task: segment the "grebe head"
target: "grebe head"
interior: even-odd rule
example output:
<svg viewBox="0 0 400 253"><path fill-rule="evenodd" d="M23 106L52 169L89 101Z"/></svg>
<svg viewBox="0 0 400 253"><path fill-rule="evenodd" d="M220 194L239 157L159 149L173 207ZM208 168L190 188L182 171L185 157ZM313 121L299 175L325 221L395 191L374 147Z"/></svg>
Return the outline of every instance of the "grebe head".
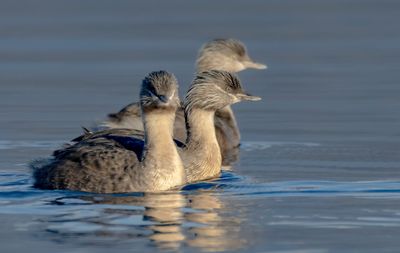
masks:
<svg viewBox="0 0 400 253"><path fill-rule="evenodd" d="M157 109L166 110L170 109L175 110L179 107L180 104L178 94L178 84L176 79L174 75L165 71L155 71L147 75L142 82L142 85L140 93L140 101L142 109L145 111Z"/></svg>
<svg viewBox="0 0 400 253"><path fill-rule="evenodd" d="M221 109L229 105L242 101L257 101L262 99L259 97L250 95L243 90L240 81L236 75L226 71L210 70L197 74L185 98L184 105L185 111L189 111L195 108L214 111Z"/></svg>
<svg viewBox="0 0 400 253"><path fill-rule="evenodd" d="M268 67L263 64L255 62L250 58L247 52L246 48L243 43L237 40L233 39L215 39L203 45L199 52L198 58L196 63L198 72L214 69L219 70L223 70L231 72L238 72L245 69L249 68L258 69L265 69Z"/></svg>

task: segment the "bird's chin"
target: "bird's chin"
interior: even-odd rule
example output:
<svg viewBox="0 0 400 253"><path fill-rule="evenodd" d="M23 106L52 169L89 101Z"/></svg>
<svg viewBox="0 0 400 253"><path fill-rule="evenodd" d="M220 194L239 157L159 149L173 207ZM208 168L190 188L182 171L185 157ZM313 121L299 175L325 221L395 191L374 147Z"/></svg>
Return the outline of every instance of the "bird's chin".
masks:
<svg viewBox="0 0 400 253"><path fill-rule="evenodd" d="M149 105L151 106L146 106L142 108L145 113L156 112L160 112L164 113L175 112L177 109L177 105L173 104L169 104L159 103L161 104Z"/></svg>
<svg viewBox="0 0 400 253"><path fill-rule="evenodd" d="M247 68L243 63L239 62L238 62L235 67L233 72L239 72L243 70L247 69Z"/></svg>

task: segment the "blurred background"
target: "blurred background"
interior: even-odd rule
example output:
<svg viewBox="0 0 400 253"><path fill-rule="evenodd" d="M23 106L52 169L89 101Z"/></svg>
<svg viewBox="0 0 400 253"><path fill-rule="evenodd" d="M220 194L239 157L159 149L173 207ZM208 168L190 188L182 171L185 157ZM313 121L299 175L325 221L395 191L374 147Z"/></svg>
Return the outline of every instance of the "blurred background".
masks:
<svg viewBox="0 0 400 253"><path fill-rule="evenodd" d="M347 0L323 1L312 0L296 1L287 0L265 1L203 1L199 2L173 1L148 1L139 3L128 1L1 1L0 19L0 111L1 139L53 138L64 139L80 133L79 125L91 125L94 120L101 120L109 112L116 111L129 102L137 100L140 81L149 71L165 69L175 73L181 84L180 94L184 94L193 77L195 57L202 43L214 38L236 38L246 43L251 57L270 66L266 71L247 70L239 74L248 91L264 97L263 103L239 104L235 107L244 138L269 140L354 139L399 138L399 114L400 38L398 13L400 5L398 1Z"/></svg>
<svg viewBox="0 0 400 253"><path fill-rule="evenodd" d="M317 0L179 1L135 1L71 0L11 1L0 0L0 187L1 219L0 241L4 250L11 252L26 251L26 246L66 251L84 247L88 251L100 252L107 239L123 241L117 249L149 249L149 242L174 242L173 249L187 247L194 251L200 250L215 251L248 249L253 252L352 252L397 252L400 245L397 238L400 230L400 170L400 0ZM233 169L233 175L216 183L218 190L203 195L202 191L173 195L166 203L176 203L169 209L162 209L161 216L147 213L165 205L153 198L104 201L95 206L97 198L83 201L56 201L70 194L38 191L31 188L31 173L26 164L33 159L50 154L52 150L81 133L81 126L91 127L108 113L117 111L130 102L137 101L141 80L150 71L163 69L173 72L180 82L180 95L184 95L193 77L195 59L202 44L214 38L236 38L245 43L252 58L269 66L267 70L246 70L238 74L248 91L263 98L261 102L236 104L234 108L242 134L241 160ZM179 233L164 237L161 227L167 223ZM122 235L115 232L127 227L130 232ZM204 218L194 217L196 213L207 214ZM165 218L165 212L174 214L173 218Z"/></svg>

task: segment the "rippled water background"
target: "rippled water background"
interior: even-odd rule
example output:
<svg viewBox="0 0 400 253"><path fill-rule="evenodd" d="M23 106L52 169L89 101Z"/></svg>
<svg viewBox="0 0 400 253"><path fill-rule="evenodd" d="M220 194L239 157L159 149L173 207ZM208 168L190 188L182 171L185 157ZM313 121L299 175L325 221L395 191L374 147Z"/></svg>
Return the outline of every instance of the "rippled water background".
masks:
<svg viewBox="0 0 400 253"><path fill-rule="evenodd" d="M400 62L399 1L344 0L324 1L315 0L237 1L148 1L141 3L130 1L105 1L46 0L42 1L0 1L0 252L52 251L65 252L149 252L164 250L191 252L206 251L274 252L397 252L400 247ZM166 69L177 75L183 95L191 81L196 53L202 43L216 37L235 37L246 43L253 58L270 66L266 71L247 70L239 74L248 91L264 97L262 102L234 105L243 138L240 162L216 180L187 186L181 191L162 194L137 194L99 195L65 191L42 191L31 188L32 182L27 163L35 158L49 155L52 150L79 134L81 125L90 126L105 115L136 99L141 78L151 70Z"/></svg>

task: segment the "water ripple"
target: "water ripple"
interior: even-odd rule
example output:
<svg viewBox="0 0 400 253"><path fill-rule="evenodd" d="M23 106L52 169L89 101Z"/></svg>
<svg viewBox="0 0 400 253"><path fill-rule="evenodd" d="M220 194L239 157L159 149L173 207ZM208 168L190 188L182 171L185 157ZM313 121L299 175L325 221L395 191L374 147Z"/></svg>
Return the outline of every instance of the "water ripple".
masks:
<svg viewBox="0 0 400 253"><path fill-rule="evenodd" d="M20 173L0 173L0 215L26 215L38 217L29 222L15 225L17 229L23 231L46 231L46 238L50 237L58 241L80 243L84 244L95 241L105 246L115 245L116 241L123 243L136 242L138 238L146 239L153 245L161 249L174 250L186 245L209 251L231 250L240 249L246 245L246 241L241 239L240 228L242 222L247 219L237 212L237 208L230 205L241 200L260 202L259 198L263 199L299 196L306 197L331 197L351 196L355 199L391 197L400 198L400 181L366 181L348 182L326 181L286 181L259 183L230 171L224 171L220 178L186 185L179 191L171 191L160 193L97 194L72 191L54 191L32 189L31 175ZM398 210L382 210L383 216L373 213L357 209L356 217L337 218L328 213L317 216L311 214L302 215L283 208L280 212L270 214L267 224L271 227L300 227L334 229L346 229L364 227L399 227Z"/></svg>
<svg viewBox="0 0 400 253"><path fill-rule="evenodd" d="M264 183L254 183L247 179L227 183L216 180L212 182L208 182L207 189L218 189L222 191L224 195L229 195L238 196L242 195L247 196L273 197L277 196L281 197L300 196L310 197L331 196L341 196L345 195L350 196L367 196L371 197L378 196L387 195L391 197L395 196L400 197L400 181L391 181L387 180L379 181L351 181L347 182L329 181L318 181L314 180L306 181L284 181Z"/></svg>
<svg viewBox="0 0 400 253"><path fill-rule="evenodd" d="M243 141L240 147L245 151L264 150L270 148L274 146L297 146L312 147L316 147L321 145L317 143L307 142L289 142L269 141Z"/></svg>
<svg viewBox="0 0 400 253"><path fill-rule="evenodd" d="M181 194L192 194L198 191L210 191L215 194L235 196L252 196L273 197L278 196L282 197L289 196L305 196L309 197L350 195L355 196L375 196L385 194L389 196L400 195L400 181L380 180L382 181L351 181L347 182L335 181L319 181L315 180L305 181L285 181L261 183L255 183L252 179L240 176L230 171L223 171L221 177L217 179L189 184L182 187ZM52 192L56 192L72 194L72 191L43 191L31 188L32 179L29 174L0 173L0 199L5 198L25 198ZM112 194L110 195L118 197L135 196L143 196L143 193L129 193L127 194ZM94 195L90 193L78 193L81 194Z"/></svg>
<svg viewBox="0 0 400 253"><path fill-rule="evenodd" d="M16 141L6 140L0 140L0 150L18 149L23 148L54 148L58 147L64 143L66 142L64 141L30 141L20 140Z"/></svg>

